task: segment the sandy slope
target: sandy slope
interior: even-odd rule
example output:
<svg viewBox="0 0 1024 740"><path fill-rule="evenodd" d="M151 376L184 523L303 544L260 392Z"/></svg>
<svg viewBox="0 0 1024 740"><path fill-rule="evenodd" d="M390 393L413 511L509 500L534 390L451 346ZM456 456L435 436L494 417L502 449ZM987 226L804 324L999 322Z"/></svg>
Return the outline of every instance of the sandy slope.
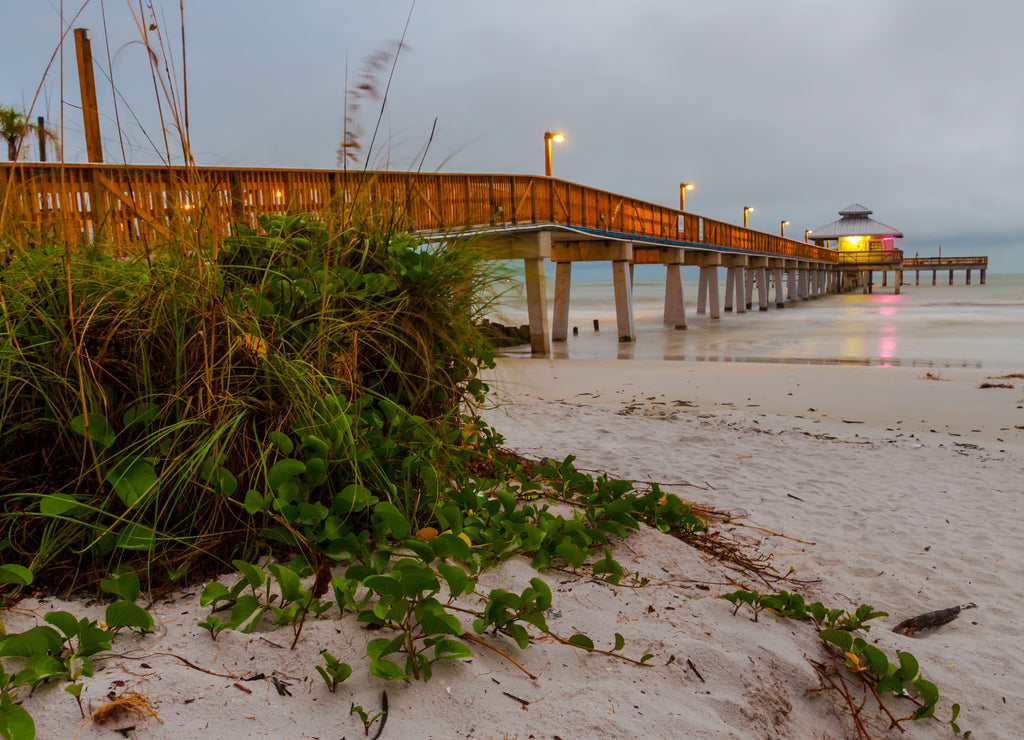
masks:
<svg viewBox="0 0 1024 740"><path fill-rule="evenodd" d="M497 407L485 413L511 445L532 458L577 455L579 467L632 479L664 481L668 491L747 516L733 530L785 572L792 566L806 596L850 609L864 601L891 613L869 635L889 653L910 649L943 694L939 715L947 716L951 700L963 704L962 725L980 737L1014 737L1024 721L1024 650L1017 636L1022 631L1024 451L1024 389L978 389L984 371L943 371L944 382L924 380L921 370L742 364L507 361L498 369ZM629 655L655 654L654 666L643 668L542 640L515 656L538 678L532 679L496 654L482 649L470 662L438 667L431 683L385 684L366 674L362 648L372 636L347 619L311 622L292 652L290 628L253 634L223 633L216 644L199 627L198 590L154 605L158 633L142 639L122 634L82 696L98 704L109 691L129 687L148 694L162 719L124 720L130 738L362 738L363 726L348 712L351 701L371 710L387 690L390 710L382 738L561 738L632 737L839 738L853 735L833 696L821 694L810 662L823 654L807 626L764 614L757 624L716 596L742 583L758 583L649 528L615 547L618 561L652 581L645 589L616 587L555 571L543 575L556 593L548 624L563 637L582 630L605 648L620 631ZM81 722L75 701L58 689L43 689L26 701L43 738L73 737ZM970 601L979 606L939 629L909 638L889 630L905 617ZM34 624L51 607L98 616L102 607L27 600L4 619L11 631ZM324 648L357 667L353 676L331 696L314 670ZM519 590L537 573L516 559L481 579L480 591L496 586ZM929 722L908 726L906 737L953 737L947 726ZM78 737L121 737L110 729L88 725ZM285 682L291 695L279 695L271 676ZM216 675L192 668L173 656L180 656ZM488 638L513 651L511 640Z"/></svg>

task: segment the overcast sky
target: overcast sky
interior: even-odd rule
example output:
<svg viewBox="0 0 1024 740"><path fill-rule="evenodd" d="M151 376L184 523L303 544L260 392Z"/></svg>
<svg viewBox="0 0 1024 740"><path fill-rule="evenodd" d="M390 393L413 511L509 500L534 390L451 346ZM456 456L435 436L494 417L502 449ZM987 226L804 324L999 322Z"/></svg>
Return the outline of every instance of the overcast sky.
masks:
<svg viewBox="0 0 1024 740"><path fill-rule="evenodd" d="M686 210L740 224L744 205L754 206L750 227L776 233L783 218L792 236L838 218L837 210L857 201L874 210L874 218L904 231L903 250L912 254L989 254L995 272L1024 272L1020 200L1024 167L1024 3L1017 0L633 0L418 0L396 69L372 165L397 169L416 168L436 117L438 127L424 164L426 170L543 174L543 131L563 130L568 140L554 149L554 176L675 207L681 180L695 182ZM345 107L345 77L354 86L367 55L394 47L406 22L412 0L184 0L191 142L199 164L315 168L335 167ZM107 162L122 161L107 70L108 41L115 82L140 122L122 105L118 111L129 163L159 161L145 134L163 148L152 83L138 30L126 0L91 0L73 25L91 30ZM43 78L60 36L59 0L5 1L0 38L0 103L27 107L43 81L34 113L60 119L61 79L59 60ZM65 158L85 162L73 38L64 49ZM161 32L180 69L181 37L178 0L153 0ZM378 109L365 107L366 144ZM82 3L64 0L68 20Z"/></svg>

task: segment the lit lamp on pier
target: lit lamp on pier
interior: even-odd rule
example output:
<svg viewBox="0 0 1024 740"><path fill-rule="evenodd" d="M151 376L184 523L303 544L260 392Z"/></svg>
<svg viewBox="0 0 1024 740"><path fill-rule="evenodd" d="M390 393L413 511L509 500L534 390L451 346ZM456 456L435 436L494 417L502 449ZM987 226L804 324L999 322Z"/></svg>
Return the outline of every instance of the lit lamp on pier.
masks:
<svg viewBox="0 0 1024 740"><path fill-rule="evenodd" d="M790 221L786 220L782 220L780 223L780 234L783 238L785 235L785 227L790 224Z"/></svg>
<svg viewBox="0 0 1024 740"><path fill-rule="evenodd" d="M754 210L754 207L748 206L743 208L743 224L744 228L748 228L748 214Z"/></svg>
<svg viewBox="0 0 1024 740"><path fill-rule="evenodd" d="M680 211L685 211L685 199L686 191L694 189L694 183L680 183Z"/></svg>
<svg viewBox="0 0 1024 740"><path fill-rule="evenodd" d="M806 229L805 232L805 243L809 242L809 236L813 231L814 230Z"/></svg>
<svg viewBox="0 0 1024 740"><path fill-rule="evenodd" d="M551 162L552 146L552 142L559 143L563 142L565 138L564 134L560 132L552 132L548 131L544 133L545 151L545 176L551 177L552 171Z"/></svg>

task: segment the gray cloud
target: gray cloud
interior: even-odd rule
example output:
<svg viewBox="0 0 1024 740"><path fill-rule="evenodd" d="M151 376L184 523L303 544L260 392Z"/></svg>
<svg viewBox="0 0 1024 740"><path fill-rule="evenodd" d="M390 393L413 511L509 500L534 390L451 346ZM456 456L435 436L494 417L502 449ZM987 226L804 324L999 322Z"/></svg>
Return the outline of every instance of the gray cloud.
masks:
<svg viewBox="0 0 1024 740"><path fill-rule="evenodd" d="M874 209L878 218L905 231L904 249L925 254L988 251L997 271L1024 271L1017 203L1024 155L1024 97L1020 93L1024 54L1017 29L1024 25L1024 5L996 0L863 0L855 4L802 0L710 2L661 0L633 3L593 0L492 2L421 0L416 6L383 121L385 143L373 164L403 169L417 162L436 116L439 126L425 166L450 171L541 172L543 130L559 127L569 138L555 150L555 176L674 206L681 179L698 183L687 204L696 213L736 222L744 205L754 205L751 226L775 232L781 219L791 220L790 234L832 221L838 209L856 200ZM351 81L365 56L399 38L409 7L407 2L332 2L260 3L223 0L215 3L186 3L192 141L202 163L262 166L332 167L341 134L346 63ZM30 99L56 43L57 17L49 3L29 3L7 10L0 36L0 102ZM122 115L132 161L153 161L141 129L161 142L149 74L135 30L125 6L107 8L116 80L143 122L140 128ZM65 110L68 158L83 157L76 111ZM177 44L177 2L156 2L171 45ZM71 45L65 53L65 89L68 102L78 102ZM99 9L89 6L78 24L92 28L95 47L103 45ZM60 79L55 69L44 84L44 101L55 115ZM110 152L119 152L112 124L104 119ZM100 104L112 118L109 89Z"/></svg>

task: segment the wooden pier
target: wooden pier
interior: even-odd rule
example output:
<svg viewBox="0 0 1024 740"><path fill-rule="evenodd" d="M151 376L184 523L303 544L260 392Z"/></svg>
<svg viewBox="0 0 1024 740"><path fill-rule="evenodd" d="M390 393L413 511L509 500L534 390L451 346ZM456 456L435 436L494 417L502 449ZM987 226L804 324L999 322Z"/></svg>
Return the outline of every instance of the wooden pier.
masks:
<svg viewBox="0 0 1024 740"><path fill-rule="evenodd" d="M550 342L567 340L572 264L583 261L611 261L619 340L633 341L636 335L632 305L632 267L636 264L660 264L666 266L664 324L686 329L681 267L699 267L697 316L718 320L723 312L742 314L756 305L759 311L858 287L870 290L873 273L895 271L897 293L905 269L934 270L961 269L981 271L983 285L987 258L945 258L936 264L926 259L905 260L899 250L848 253L757 231L621 195L549 177L487 174L439 174L155 166L0 163L0 233L25 246L40 242L45 233L69 244L96 244L119 256L155 251L188 233L215 247L240 223L253 227L262 213L317 214L362 205L368 210L389 214L389 223L437 242L473 238L492 244L494 257L524 260L531 343L534 354L549 354ZM549 325L544 260L556 262L553 316ZM719 268L726 272L724 303L719 297Z"/></svg>

